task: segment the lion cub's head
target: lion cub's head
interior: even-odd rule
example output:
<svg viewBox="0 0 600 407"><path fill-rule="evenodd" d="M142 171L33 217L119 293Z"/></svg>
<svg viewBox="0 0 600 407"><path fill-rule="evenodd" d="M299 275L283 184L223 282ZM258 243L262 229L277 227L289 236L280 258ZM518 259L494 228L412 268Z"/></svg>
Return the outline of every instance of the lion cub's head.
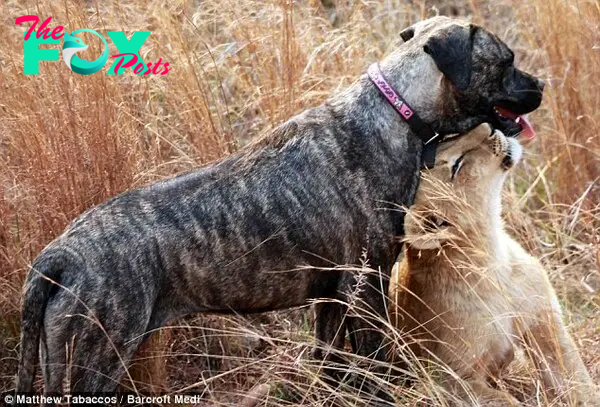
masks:
<svg viewBox="0 0 600 407"><path fill-rule="evenodd" d="M437 150L435 167L422 173L419 189L414 202L405 219L405 230L406 242L415 249L424 250L441 248L446 242L469 241L479 238L486 238L489 231L501 226L501 191L507 172L521 159L522 149L517 139L505 137L499 130L492 130L488 124L482 124L468 134L440 144Z"/></svg>

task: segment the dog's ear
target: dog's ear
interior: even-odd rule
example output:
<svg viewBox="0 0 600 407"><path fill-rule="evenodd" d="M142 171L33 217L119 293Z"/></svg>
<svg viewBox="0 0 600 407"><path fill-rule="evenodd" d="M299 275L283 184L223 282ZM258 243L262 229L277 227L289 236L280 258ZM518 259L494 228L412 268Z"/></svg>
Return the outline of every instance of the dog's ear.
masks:
<svg viewBox="0 0 600 407"><path fill-rule="evenodd" d="M464 90L470 85L472 70L472 60L473 38L476 27L471 25L465 26L457 25L453 25L446 30L428 39L424 47L424 51L432 57L438 68L451 82L455 86L460 90Z"/></svg>
<svg viewBox="0 0 600 407"><path fill-rule="evenodd" d="M413 38L415 33L415 31L414 27L408 27L400 32L400 36L404 42L406 42Z"/></svg>

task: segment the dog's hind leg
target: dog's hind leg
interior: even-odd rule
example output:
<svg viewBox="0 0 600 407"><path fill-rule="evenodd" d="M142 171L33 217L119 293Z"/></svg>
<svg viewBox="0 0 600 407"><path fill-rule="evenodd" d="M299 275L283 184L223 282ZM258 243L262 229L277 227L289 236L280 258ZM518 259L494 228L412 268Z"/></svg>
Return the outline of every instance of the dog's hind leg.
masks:
<svg viewBox="0 0 600 407"><path fill-rule="evenodd" d="M95 355L86 358L84 366L73 366L71 373L71 391L76 392L111 392L117 389L126 370L134 354L137 349L136 345L125 347L116 351L110 343L108 339L104 339L96 343L95 351ZM136 385L132 380L124 379L124 385L133 391L136 391Z"/></svg>
<svg viewBox="0 0 600 407"><path fill-rule="evenodd" d="M56 341L50 338L47 342L47 351L43 353L42 368L44 372L45 392L56 392L62 390L63 382L66 382L66 388L73 392L111 392L116 390L135 352L142 341L142 336L128 341L124 338L119 338L114 334L112 338L103 330L96 326L86 328L88 329L72 331L70 338L63 334L57 335ZM125 385L134 391L136 385L125 379Z"/></svg>
<svg viewBox="0 0 600 407"><path fill-rule="evenodd" d="M44 393L49 394L62 394L64 391L64 383L66 375L66 368L65 364L66 356L65 347L54 347L52 343L49 345L53 346L49 349L44 333L42 332L40 344L40 362L44 384Z"/></svg>
<svg viewBox="0 0 600 407"><path fill-rule="evenodd" d="M111 392L116 390L135 352L143 341L152 308L123 308L115 311L107 307L104 297L86 298L79 294L79 301L71 301L72 295L60 290L48 304L44 324L44 332L42 369L44 373L45 391L61 391L64 383L67 391L76 392Z"/></svg>

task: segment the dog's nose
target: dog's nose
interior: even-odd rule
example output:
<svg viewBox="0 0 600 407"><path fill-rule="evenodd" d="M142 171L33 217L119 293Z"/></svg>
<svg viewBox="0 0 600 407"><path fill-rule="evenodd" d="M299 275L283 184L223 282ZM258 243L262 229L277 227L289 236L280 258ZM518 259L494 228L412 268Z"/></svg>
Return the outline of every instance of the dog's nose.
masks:
<svg viewBox="0 0 600 407"><path fill-rule="evenodd" d="M537 86L540 92L543 92L545 86L545 82L543 80L537 79Z"/></svg>

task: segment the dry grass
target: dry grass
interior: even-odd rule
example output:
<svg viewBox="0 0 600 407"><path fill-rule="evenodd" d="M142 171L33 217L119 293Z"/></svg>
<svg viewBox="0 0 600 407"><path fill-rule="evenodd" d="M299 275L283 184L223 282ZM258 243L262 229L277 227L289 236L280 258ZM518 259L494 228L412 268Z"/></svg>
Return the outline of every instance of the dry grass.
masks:
<svg viewBox="0 0 600 407"><path fill-rule="evenodd" d="M330 94L346 86L371 63L393 47L402 28L430 13L427 2L396 0L366 1L304 1L212 0L178 2L129 0L116 2L68 1L43 3L8 0L0 6L6 19L0 29L4 43L0 51L0 123L0 310L0 390L11 389L15 365L20 291L27 267L36 254L79 213L117 193L222 157L291 115L324 100ZM540 0L508 1L501 6L487 0L455 0L441 10L465 14L499 34L517 51L519 65L545 78L548 84L542 108L532 116L540 135L521 170L508 181L506 207L508 224L522 243L543 260L560 295L574 336L596 381L600 380L600 93L600 6L596 0ZM168 379L156 384L174 392L195 384L209 405L230 402L256 384L270 382L273 389L266 403L324 405L339 394L320 381L305 353L310 342L310 319L304 311L288 311L250 319L205 317L192 319L171 328L157 362L159 370L166 357ZM98 30L152 30L152 34L141 51L147 62L163 58L173 69L166 76L82 76L71 73L61 62L42 62L39 76L23 76L23 28L14 25L15 17L26 14L51 15L70 30L86 27ZM403 392L404 401L409 405L424 397L435 397L436 387L425 377L419 386ZM536 380L518 371L504 384L535 392ZM88 38L90 58L96 54L94 38ZM355 404L350 391L341 405Z"/></svg>

